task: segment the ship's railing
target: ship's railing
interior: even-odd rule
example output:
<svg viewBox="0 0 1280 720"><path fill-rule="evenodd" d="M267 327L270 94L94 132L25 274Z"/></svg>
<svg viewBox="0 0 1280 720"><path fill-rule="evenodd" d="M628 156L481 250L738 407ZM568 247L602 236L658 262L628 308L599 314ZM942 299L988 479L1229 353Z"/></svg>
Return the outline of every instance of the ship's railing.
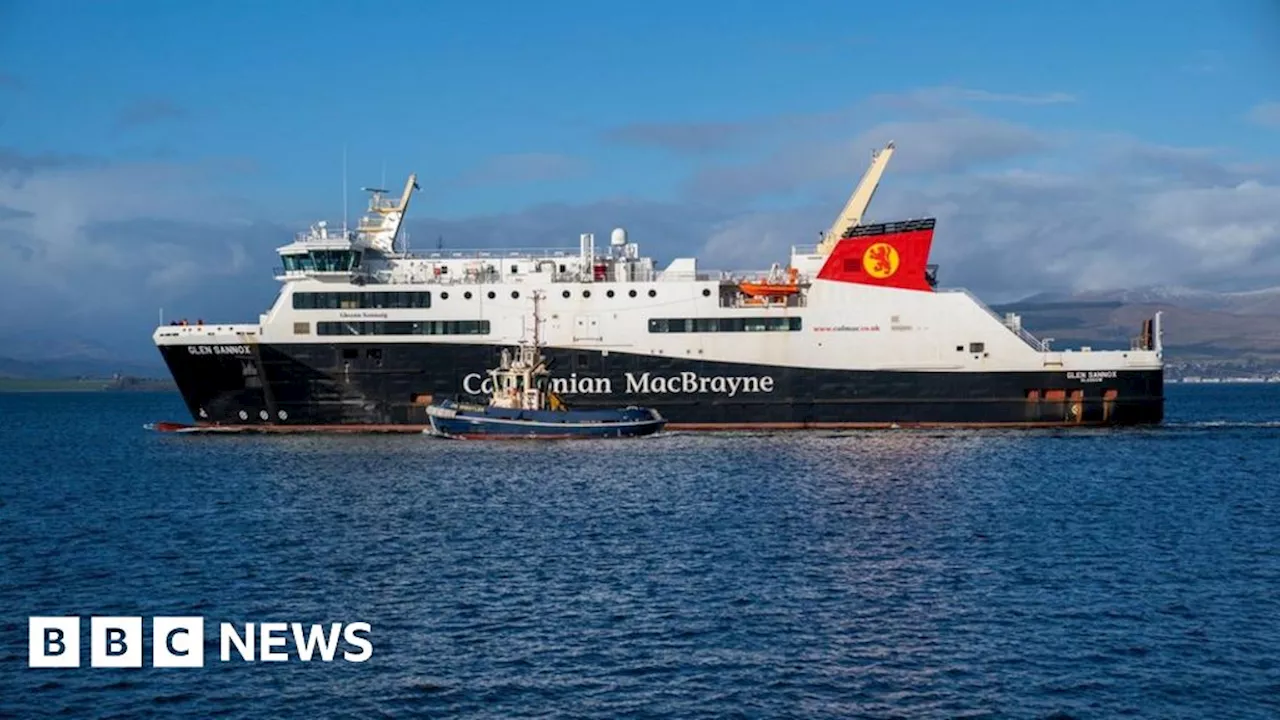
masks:
<svg viewBox="0 0 1280 720"><path fill-rule="evenodd" d="M769 276L770 270L732 271L658 271L645 267L608 265L603 277L598 277L593 266L568 265L563 273L556 269L549 273L507 273L502 264L502 260L530 258L527 256L493 254L453 257L454 252L461 253L465 251L444 251L439 253L412 256L412 260L443 260L470 259L491 260L495 266L491 269L486 267L458 270L436 274L432 266L400 266L393 268L355 268L349 271L335 271L329 274L349 273L368 282L393 285L407 284L474 285L497 283L521 282L534 278L546 281L548 274L552 283L601 282L619 283L638 282L716 282L734 284L744 281L756 281ZM277 277L301 277L321 273L322 271L298 269L287 271L281 266L275 266L272 273ZM575 260L580 256L573 254L539 258L546 260L566 259ZM797 279L804 285L806 278L802 275Z"/></svg>
<svg viewBox="0 0 1280 720"><path fill-rule="evenodd" d="M321 244L335 242L351 242L355 240L355 231L349 231L345 232L340 229L327 229L325 233L320 233L311 231L295 232L295 242L304 244L313 243Z"/></svg>
<svg viewBox="0 0 1280 720"><path fill-rule="evenodd" d="M607 282L611 283L650 282L661 279L659 274L647 269L637 268L627 277L612 267L606 270L604 277L597 277L593 269L578 269L545 273L505 273L498 268L436 274L428 266L411 270L403 269L390 270L382 269L358 273L371 282L393 285L404 284L473 285L543 281L549 280L553 283L574 283ZM699 279L704 279L699 273Z"/></svg>
<svg viewBox="0 0 1280 720"><path fill-rule="evenodd" d="M768 269L758 269L754 270L707 270L694 272L686 271L663 271L655 274L658 281L673 281L678 282L701 281L717 281L723 283L735 283L743 281L757 281L768 278L772 271ZM798 281L803 281L806 276L802 274L798 276Z"/></svg>
<svg viewBox="0 0 1280 720"><path fill-rule="evenodd" d="M273 266L273 276L279 278L283 277L298 278L312 276L319 276L332 277L348 275L362 275L361 269L343 270L333 270L299 269L287 270L282 266Z"/></svg>
<svg viewBox="0 0 1280 720"><path fill-rule="evenodd" d="M369 203L369 212L384 211L394 211L400 209L400 198L383 198Z"/></svg>
<svg viewBox="0 0 1280 720"><path fill-rule="evenodd" d="M706 273L707 277L702 279L718 280L722 283L730 283L734 284L745 281L752 282L766 281L772 276L779 282L787 282L787 270L783 267L779 273L769 269L714 271ZM798 284L805 285L810 282L810 275L806 273L798 273L796 279Z"/></svg>
<svg viewBox="0 0 1280 720"><path fill-rule="evenodd" d="M1007 329L1037 351L1044 352L1048 350L1047 342L1038 338L1020 326L1014 327L969 291L963 288L949 288L936 291L942 293L957 293L964 294L976 305L983 310Z"/></svg>
<svg viewBox="0 0 1280 720"><path fill-rule="evenodd" d="M807 293L800 292L791 295L771 298L752 299L736 293L720 295L719 306L723 308L745 308L762 309L807 307Z"/></svg>
<svg viewBox="0 0 1280 720"><path fill-rule="evenodd" d="M660 282L683 282L706 281L717 281L722 279L722 273L715 271L661 271L652 274L652 280Z"/></svg>
<svg viewBox="0 0 1280 720"><path fill-rule="evenodd" d="M486 260L505 259L549 259L582 257L580 253L576 248L555 248L477 249L442 249L427 251L416 250L409 254L410 259L449 260L464 259Z"/></svg>

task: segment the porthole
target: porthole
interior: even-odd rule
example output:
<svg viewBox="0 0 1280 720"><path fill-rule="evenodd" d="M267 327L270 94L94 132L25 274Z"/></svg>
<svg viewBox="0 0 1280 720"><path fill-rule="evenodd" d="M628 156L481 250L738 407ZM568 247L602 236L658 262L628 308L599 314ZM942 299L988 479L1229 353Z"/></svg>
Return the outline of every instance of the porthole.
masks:
<svg viewBox="0 0 1280 720"><path fill-rule="evenodd" d="M605 293L608 298L612 298L615 296L615 292L613 290L609 290Z"/></svg>
<svg viewBox="0 0 1280 720"><path fill-rule="evenodd" d="M703 297L708 297L712 294L711 293L710 289L703 288L702 293Z"/></svg>
<svg viewBox="0 0 1280 720"><path fill-rule="evenodd" d="M651 298L656 297L656 290L650 289L648 292L648 296Z"/></svg>
<svg viewBox="0 0 1280 720"><path fill-rule="evenodd" d="M287 420L289 414L284 410L279 410L277 414L280 420Z"/></svg>
<svg viewBox="0 0 1280 720"><path fill-rule="evenodd" d="M248 413L244 410L240 410L238 413L238 417L242 420L247 420L248 416Z"/></svg>
<svg viewBox="0 0 1280 720"><path fill-rule="evenodd" d="M471 292L469 291L468 291L464 293L464 299L470 300L473 296Z"/></svg>
<svg viewBox="0 0 1280 720"><path fill-rule="evenodd" d="M259 417L264 421L269 419L269 415L267 411L262 409L259 413Z"/></svg>
<svg viewBox="0 0 1280 720"><path fill-rule="evenodd" d="M562 297L566 299L568 299L571 295L570 291L566 290L562 292Z"/></svg>
<svg viewBox="0 0 1280 720"><path fill-rule="evenodd" d="M517 291L512 291L511 294L512 299L518 299L519 297L519 292Z"/></svg>
<svg viewBox="0 0 1280 720"><path fill-rule="evenodd" d="M493 299L496 297L496 293L494 291L490 291L486 294L489 299Z"/></svg>
<svg viewBox="0 0 1280 720"><path fill-rule="evenodd" d="M590 298L591 296L591 291L589 290L584 290L583 293L583 297L586 298Z"/></svg>
<svg viewBox="0 0 1280 720"><path fill-rule="evenodd" d="M447 300L449 296L448 292L442 292L440 296L442 300Z"/></svg>
<svg viewBox="0 0 1280 720"><path fill-rule="evenodd" d="M629 297L634 298L637 296L637 291L633 289L629 291Z"/></svg>

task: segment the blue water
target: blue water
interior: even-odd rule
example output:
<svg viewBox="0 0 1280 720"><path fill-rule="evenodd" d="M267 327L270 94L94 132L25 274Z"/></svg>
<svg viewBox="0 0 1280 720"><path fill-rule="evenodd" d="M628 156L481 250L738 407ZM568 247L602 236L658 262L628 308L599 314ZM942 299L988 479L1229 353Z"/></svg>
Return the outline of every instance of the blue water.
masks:
<svg viewBox="0 0 1280 720"><path fill-rule="evenodd" d="M0 715L27 717L529 717L755 717L1272 718L1280 715L1280 386L1177 386L1169 388L1168 427L1147 430L882 432L788 435L664 435L647 440L538 445L453 442L414 437L197 437L145 433L144 422L186 417L174 395L0 395ZM81 669L27 668L28 615L204 615L207 665L199 669L152 668L148 646L142 670L89 668L88 619L84 619ZM374 653L368 662L219 663L217 622L370 622Z"/></svg>

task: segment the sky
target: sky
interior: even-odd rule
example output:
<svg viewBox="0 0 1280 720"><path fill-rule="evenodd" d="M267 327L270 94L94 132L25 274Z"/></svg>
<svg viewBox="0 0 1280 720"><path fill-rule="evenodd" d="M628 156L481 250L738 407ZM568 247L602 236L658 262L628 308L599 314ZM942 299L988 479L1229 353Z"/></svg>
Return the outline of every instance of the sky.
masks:
<svg viewBox="0 0 1280 720"><path fill-rule="evenodd" d="M992 304L1040 293L1165 286L1237 291L1280 285L1280 1L1164 2L668 2L301 2L89 2L0 0L0 303L0 355L22 357L64 351L59 342L149 358L157 312L212 321L255 321L277 294L275 249L316 220L358 216L364 184L398 187L415 171L422 187L407 221L411 243L467 247L575 245L581 231L604 237L619 224L664 266L672 257L696 255L702 267L735 270L785 262L792 244L812 244L839 212L875 148L893 139L897 148L867 221L937 216L934 256L944 285L967 287Z"/></svg>

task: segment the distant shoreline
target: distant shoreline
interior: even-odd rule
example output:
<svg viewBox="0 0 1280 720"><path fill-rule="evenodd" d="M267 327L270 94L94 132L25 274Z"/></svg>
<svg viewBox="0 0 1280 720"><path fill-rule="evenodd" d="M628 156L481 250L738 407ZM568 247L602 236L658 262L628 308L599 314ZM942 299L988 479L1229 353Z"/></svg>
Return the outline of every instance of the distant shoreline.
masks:
<svg viewBox="0 0 1280 720"><path fill-rule="evenodd" d="M122 390L111 388L12 388L0 386L0 394L53 394L57 393L74 394L123 394L146 393L177 393L177 388L154 388Z"/></svg>
<svg viewBox="0 0 1280 720"><path fill-rule="evenodd" d="M150 379L122 378L83 378L61 379L0 378L0 393L63 392L109 392L113 393L132 392L177 392L176 384L170 381Z"/></svg>

